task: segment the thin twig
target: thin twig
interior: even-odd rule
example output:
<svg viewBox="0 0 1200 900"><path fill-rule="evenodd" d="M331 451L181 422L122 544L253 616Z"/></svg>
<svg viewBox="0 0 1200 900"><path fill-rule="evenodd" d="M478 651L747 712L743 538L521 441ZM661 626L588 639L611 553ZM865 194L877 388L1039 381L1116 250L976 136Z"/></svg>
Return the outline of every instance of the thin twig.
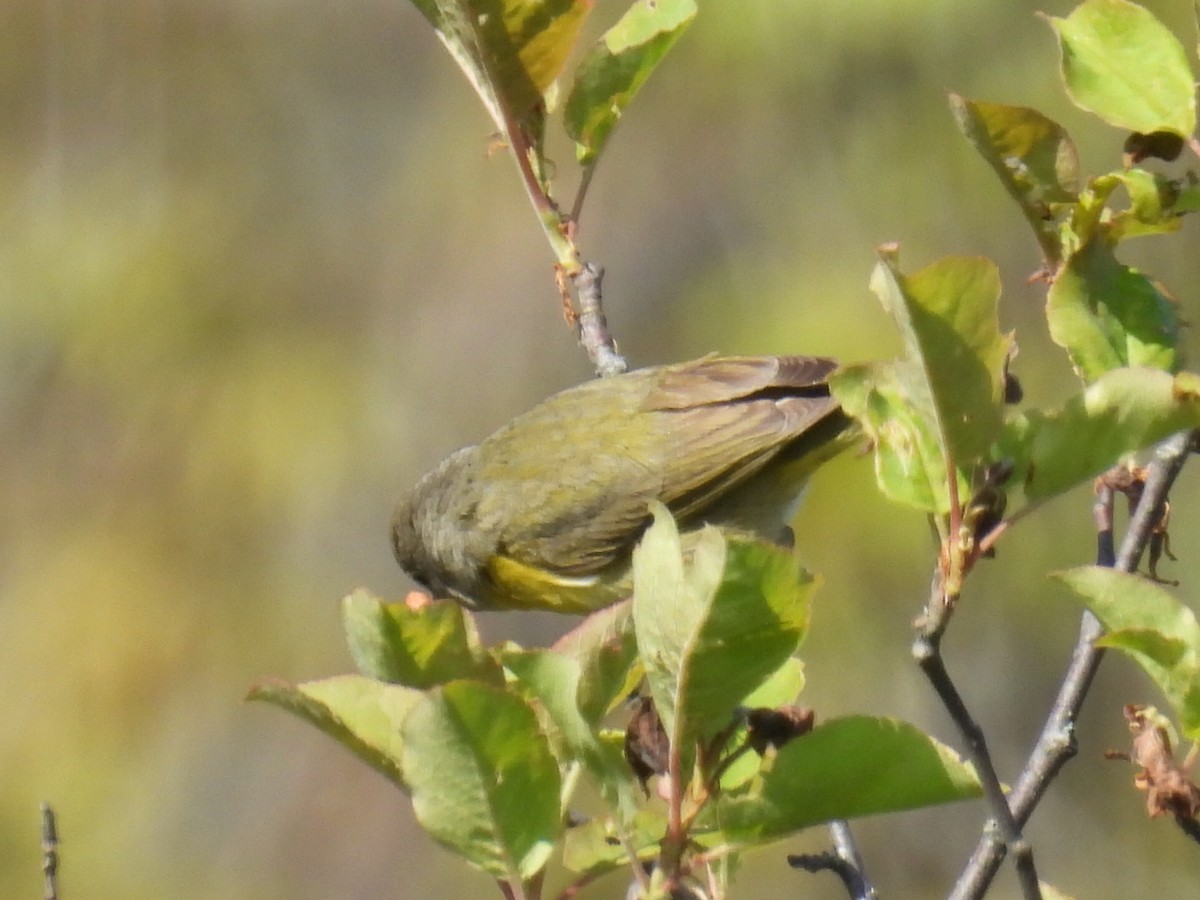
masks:
<svg viewBox="0 0 1200 900"><path fill-rule="evenodd" d="M874 886L867 877L863 860L854 837L847 822L843 820L836 820L830 823L830 829L836 855L848 866L853 874L852 882L846 884L854 900L877 900L878 895Z"/></svg>
<svg viewBox="0 0 1200 900"><path fill-rule="evenodd" d="M1086 610L1081 619L1079 635L1056 699L1037 742L1010 797L1010 805L1017 823L1024 826L1052 780L1077 750L1074 724L1104 652L1093 644L1103 631L1098 620ZM1176 435L1159 445L1150 464L1145 488L1115 560L1117 570L1134 572L1146 548L1161 505L1191 452L1193 433L1185 432ZM1005 843L993 825L986 827L949 900L977 900L987 891L1006 853Z"/></svg>
<svg viewBox="0 0 1200 900"><path fill-rule="evenodd" d="M591 263L586 263L578 273L573 276L579 299L578 332L579 341L595 367L598 375L605 377L625 372L628 367L626 361L618 352L603 311L601 295L601 283L604 270Z"/></svg>
<svg viewBox="0 0 1200 900"><path fill-rule="evenodd" d="M844 821L838 820L830 824L835 849L819 854L796 854L787 856L787 861L790 866L813 873L821 871L832 871L840 878L849 896L855 900L877 900L878 896L875 888L866 877L861 857L848 826Z"/></svg>
<svg viewBox="0 0 1200 900"><path fill-rule="evenodd" d="M44 900L57 900L58 896L57 876L59 860L58 851L59 839L55 813L49 803L43 802L40 807L41 815L41 833L42 867L44 878Z"/></svg>
<svg viewBox="0 0 1200 900"><path fill-rule="evenodd" d="M790 866L811 873L816 873L822 871L831 871L839 877L852 897L859 897L855 892L855 881L857 874L851 865L841 858L834 851L828 851L818 854L791 854L787 855L787 861Z"/></svg>
<svg viewBox="0 0 1200 900"><path fill-rule="evenodd" d="M1101 482L1096 491L1096 500L1093 506L1093 514L1097 530L1097 543L1096 566L1113 567L1116 562L1116 553L1114 531L1113 506L1115 497L1115 489L1109 484Z"/></svg>
<svg viewBox="0 0 1200 900"><path fill-rule="evenodd" d="M589 187L596 168L597 161L594 159L583 166L580 182L571 208L570 219L573 225L577 226L581 216L583 204Z"/></svg>
<svg viewBox="0 0 1200 900"><path fill-rule="evenodd" d="M1041 895L1031 847L1021 834L1021 827L1012 813L989 753L983 731L971 715L945 667L940 650L940 640L938 636L919 635L913 646L913 655L956 725L964 741L966 753L979 778L1004 846L1012 853L1023 895L1028 900L1039 900Z"/></svg>

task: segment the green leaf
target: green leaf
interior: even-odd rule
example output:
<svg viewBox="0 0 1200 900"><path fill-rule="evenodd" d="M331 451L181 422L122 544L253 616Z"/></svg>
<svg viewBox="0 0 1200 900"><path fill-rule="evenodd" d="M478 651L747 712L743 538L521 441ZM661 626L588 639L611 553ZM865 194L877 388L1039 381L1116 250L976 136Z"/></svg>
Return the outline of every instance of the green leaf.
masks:
<svg viewBox="0 0 1200 900"><path fill-rule="evenodd" d="M1186 372L1173 376L1163 371L1141 368L1122 368L1106 373L1060 409L1050 413L1036 411L1011 419L1002 446L1002 453L1013 460L1020 479L1023 475L1027 500L1042 501L1102 472L1125 455L1148 446L1180 430L1200 427L1200 376Z"/></svg>
<svg viewBox="0 0 1200 900"><path fill-rule="evenodd" d="M1039 881L1039 889L1043 900L1075 900L1072 896L1067 894L1049 883L1043 881Z"/></svg>
<svg viewBox="0 0 1200 900"><path fill-rule="evenodd" d="M1172 705L1185 735L1194 740L1200 737L1200 624L1192 610L1158 585L1138 575L1098 566L1083 566L1056 574L1096 616L1109 632L1098 643L1118 649L1136 661L1154 681Z"/></svg>
<svg viewBox="0 0 1200 900"><path fill-rule="evenodd" d="M1182 45L1149 11L1127 0L1086 0L1066 18L1048 18L1059 39L1062 56L1062 73L1072 101L1116 127L1147 134L1167 130L1186 138L1196 129L1195 81Z"/></svg>
<svg viewBox="0 0 1200 900"><path fill-rule="evenodd" d="M899 271L896 251L884 248L872 277L871 288L900 329L908 360L921 367L924 384L903 384L911 401L920 402L925 391L932 400L936 430L948 455L961 470L982 459L1000 431L1003 419L1003 370L1012 341L1000 334L997 309L1000 292L999 272L990 260L973 257L946 257L907 277Z"/></svg>
<svg viewBox="0 0 1200 900"><path fill-rule="evenodd" d="M1171 208L1176 214L1180 214L1200 212L1200 185L1192 174L1190 183L1180 186Z"/></svg>
<svg viewBox="0 0 1200 900"><path fill-rule="evenodd" d="M744 698L742 705L749 709L762 708L776 708L794 703L804 685L803 663L798 659L792 656L760 686ZM752 752L743 755L723 772L720 782L722 791L736 790L756 775L761 765L761 758ZM745 740L748 730L743 724L731 739L729 744L732 748L738 746Z"/></svg>
<svg viewBox="0 0 1200 900"><path fill-rule="evenodd" d="M606 872L628 867L630 862L627 852L611 822L597 817L567 830L563 845L563 864L568 870L594 878ZM666 828L666 818L662 808L651 807L639 810L627 834L627 845L633 849L639 859L648 860L656 856Z"/></svg>
<svg viewBox="0 0 1200 900"><path fill-rule="evenodd" d="M478 93L499 131L508 134L506 123L509 116L523 121L542 101L543 95L558 76L575 43L584 20L592 5L590 0L412 0L436 30L439 37Z"/></svg>
<svg viewBox="0 0 1200 900"><path fill-rule="evenodd" d="M695 741L708 737L730 724L735 708L794 653L807 630L814 579L798 567L789 551L764 543L725 538L717 529L707 528L689 536L686 551L674 522L664 507L654 504L654 520L635 552L633 614L639 650L654 701L671 742L683 753L686 773Z"/></svg>
<svg viewBox="0 0 1200 900"><path fill-rule="evenodd" d="M1069 207L1068 215L1060 230L1060 236L1063 255L1069 256L1091 241L1105 236L1109 227L1107 221L1111 214L1108 204L1112 193L1123 183L1119 173L1108 173L1088 180L1086 188L1081 191L1077 202Z"/></svg>
<svg viewBox="0 0 1200 900"><path fill-rule="evenodd" d="M1056 276L1048 292L1047 316L1052 339L1067 350L1076 369L1085 381L1092 382L1113 369L1130 366L1145 366L1174 372L1179 366L1180 324L1176 307L1145 275L1120 263L1114 255L1111 244L1098 234L1071 256Z"/></svg>
<svg viewBox="0 0 1200 900"><path fill-rule="evenodd" d="M793 703L801 692L805 683L804 666L801 660L791 656L757 688L743 698L742 704L748 708L768 707L773 708Z"/></svg>
<svg viewBox="0 0 1200 900"><path fill-rule="evenodd" d="M401 603L387 603L361 588L343 599L343 625L353 658L360 672L378 680L421 688L429 687L457 679L474 677L501 683L499 670L482 651L473 619L457 604L447 601L434 602L416 610Z"/></svg>
<svg viewBox="0 0 1200 900"><path fill-rule="evenodd" d="M973 768L947 747L908 724L891 719L854 716L831 720L783 747L753 793L746 796L721 799L702 816L705 822L720 827L726 840L766 841L780 838L804 828L827 821L923 807L980 796L981 789Z"/></svg>
<svg viewBox="0 0 1200 900"><path fill-rule="evenodd" d="M943 515L950 509L946 462L940 439L935 431L936 418L928 391L922 388L925 376L914 362L844 365L830 377L831 391L846 413L860 423L874 448L875 476L881 491L892 500L925 512ZM967 482L960 478L959 487L960 497L966 494Z"/></svg>
<svg viewBox="0 0 1200 900"><path fill-rule="evenodd" d="M599 155L611 131L626 108L660 62L696 15L697 10L694 0L636 0L619 21L603 35L580 64L564 111L566 132L577 142L577 157L581 163L593 163Z"/></svg>
<svg viewBox="0 0 1200 900"><path fill-rule="evenodd" d="M405 687L387 684L358 675L343 675L294 685L279 681L265 681L251 688L247 699L270 703L316 726L401 787L405 786L401 765L401 726L406 716L422 697L421 692Z"/></svg>
<svg viewBox="0 0 1200 900"><path fill-rule="evenodd" d="M610 809L617 813L619 821L629 824L636 810L638 792L632 771L619 750L600 741L594 723L588 721L578 704L581 673L578 661L551 650L532 650L512 649L503 653L503 662L516 679L518 687L543 708L553 725L553 735L561 746L564 766L578 760L583 764L591 775Z"/></svg>
<svg viewBox="0 0 1200 900"><path fill-rule="evenodd" d="M1182 225L1181 211L1173 205L1178 199L1178 187L1163 177L1139 168L1130 168L1119 175L1130 197L1130 208L1113 214L1107 224L1107 232L1113 244L1125 239L1146 235L1178 232Z"/></svg>
<svg viewBox="0 0 1200 900"><path fill-rule="evenodd" d="M948 98L959 128L996 173L1007 191L1019 205L1049 259L1054 261L1061 257L1061 248L1050 204L1074 202L1078 191L1078 156L1075 146L1062 126L1034 109L973 100L951 93Z"/></svg>
<svg viewBox="0 0 1200 900"><path fill-rule="evenodd" d="M626 600L588 615L580 624L555 642L551 649L577 661L580 670L579 685L576 698L580 711L589 722L595 724L631 693L640 681L643 674L638 658L632 618L632 603Z"/></svg>
<svg viewBox="0 0 1200 900"><path fill-rule="evenodd" d="M518 696L479 682L457 680L427 693L403 721L403 770L408 781L418 822L437 840L496 878L524 881L543 868L561 829L559 769L532 709Z"/></svg>

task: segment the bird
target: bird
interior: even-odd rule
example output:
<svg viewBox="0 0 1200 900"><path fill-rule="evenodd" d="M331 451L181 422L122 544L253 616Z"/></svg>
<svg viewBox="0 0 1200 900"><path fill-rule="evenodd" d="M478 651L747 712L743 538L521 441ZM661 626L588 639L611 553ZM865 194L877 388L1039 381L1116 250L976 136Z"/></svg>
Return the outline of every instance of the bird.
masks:
<svg viewBox="0 0 1200 900"><path fill-rule="evenodd" d="M684 543L708 524L730 536L784 542L806 482L814 470L848 445L853 425L830 392L827 379L838 363L822 356L709 356L685 362L649 367L592 380L553 395L478 443L455 451L429 472L397 503L391 524L392 548L401 567L435 597L453 599L473 610L539 609L578 614L602 608L631 595L633 550L651 520L651 502L663 503L679 524Z"/></svg>

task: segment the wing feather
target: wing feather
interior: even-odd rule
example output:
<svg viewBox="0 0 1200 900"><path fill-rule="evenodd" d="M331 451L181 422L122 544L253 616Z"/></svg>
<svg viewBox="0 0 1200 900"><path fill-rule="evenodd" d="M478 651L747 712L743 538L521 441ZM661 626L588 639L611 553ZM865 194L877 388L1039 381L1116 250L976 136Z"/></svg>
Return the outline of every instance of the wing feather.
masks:
<svg viewBox="0 0 1200 900"><path fill-rule="evenodd" d="M839 409L824 381L836 365L832 360L806 357L710 357L674 366L642 370L615 377L628 381L618 395L604 379L562 393L489 438L483 477L494 488L475 512L485 527L496 522L499 539L496 552L516 562L572 578L597 573L623 559L649 522L648 502L659 498L682 520L703 518L703 512L759 472L798 436ZM513 516L528 507L537 510L538 528ZM517 442L532 432L546 436L536 448ZM630 428L629 416L640 420Z"/></svg>

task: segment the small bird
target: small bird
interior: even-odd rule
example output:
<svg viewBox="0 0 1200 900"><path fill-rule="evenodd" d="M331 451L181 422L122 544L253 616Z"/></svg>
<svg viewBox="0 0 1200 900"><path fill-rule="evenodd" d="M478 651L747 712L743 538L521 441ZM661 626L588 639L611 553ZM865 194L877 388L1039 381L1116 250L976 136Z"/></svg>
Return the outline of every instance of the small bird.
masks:
<svg viewBox="0 0 1200 900"><path fill-rule="evenodd" d="M476 445L458 450L423 477L397 505L392 522L392 545L401 567L437 597L452 597L472 609L540 609L576 614L601 608L631 595L631 552L651 520L649 503L660 500L676 518L685 541L707 523L729 534L778 541L784 538L809 475L848 444L851 423L831 396L826 380L837 364L832 359L796 356L732 357L709 356L692 361L642 369L587 382L550 397Z"/></svg>

